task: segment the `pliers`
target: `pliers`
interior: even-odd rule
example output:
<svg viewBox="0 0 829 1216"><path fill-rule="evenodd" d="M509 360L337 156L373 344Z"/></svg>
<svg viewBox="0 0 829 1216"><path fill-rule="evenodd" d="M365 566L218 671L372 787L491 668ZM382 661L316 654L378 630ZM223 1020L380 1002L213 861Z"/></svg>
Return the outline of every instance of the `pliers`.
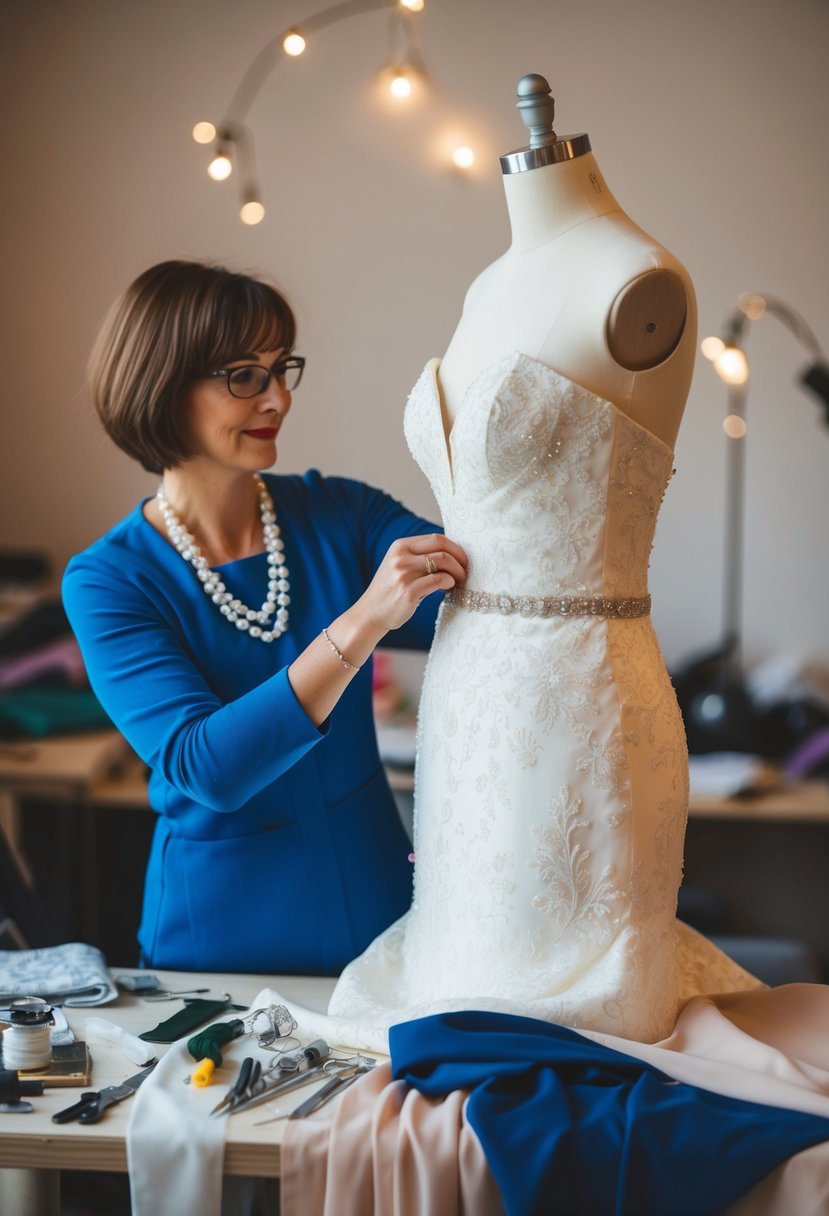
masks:
<svg viewBox="0 0 829 1216"><path fill-rule="evenodd" d="M250 1097L259 1079L262 1070L260 1061L251 1057L246 1057L243 1061L237 1078L223 1098L212 1110L210 1114L218 1114L227 1108L228 1113L232 1113L236 1107Z"/></svg>

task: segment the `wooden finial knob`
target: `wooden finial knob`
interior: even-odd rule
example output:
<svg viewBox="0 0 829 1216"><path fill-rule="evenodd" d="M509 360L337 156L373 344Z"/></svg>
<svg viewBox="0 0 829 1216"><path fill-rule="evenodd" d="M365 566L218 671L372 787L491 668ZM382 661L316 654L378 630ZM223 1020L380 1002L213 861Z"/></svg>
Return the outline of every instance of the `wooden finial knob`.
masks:
<svg viewBox="0 0 829 1216"><path fill-rule="evenodd" d="M548 81L543 76L536 74L527 74L518 83L516 92L519 99L517 105L523 122L530 132L529 147L534 148L549 146L555 143L557 138L553 128L555 104Z"/></svg>

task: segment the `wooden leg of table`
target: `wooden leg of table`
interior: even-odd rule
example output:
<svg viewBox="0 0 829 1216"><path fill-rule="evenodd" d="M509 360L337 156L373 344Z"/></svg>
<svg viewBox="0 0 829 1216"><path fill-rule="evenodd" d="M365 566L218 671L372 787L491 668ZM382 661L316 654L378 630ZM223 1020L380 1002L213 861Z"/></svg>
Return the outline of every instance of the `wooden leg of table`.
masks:
<svg viewBox="0 0 829 1216"><path fill-rule="evenodd" d="M35 1169L22 1169L2 1168L0 1172L0 1211L5 1216L54 1216L60 1216L60 1174L59 1170Z"/></svg>

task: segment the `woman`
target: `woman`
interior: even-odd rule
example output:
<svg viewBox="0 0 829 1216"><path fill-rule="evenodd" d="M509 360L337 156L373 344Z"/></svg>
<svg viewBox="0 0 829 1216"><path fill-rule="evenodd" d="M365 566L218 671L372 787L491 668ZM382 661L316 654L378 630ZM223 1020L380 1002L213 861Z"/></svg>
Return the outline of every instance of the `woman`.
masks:
<svg viewBox="0 0 829 1216"><path fill-rule="evenodd" d="M460 548L388 496L359 482L309 472L302 476L260 476L276 459L277 440L306 361L294 353L295 322L289 305L272 286L216 266L172 260L142 273L115 305L99 336L90 364L91 391L100 418L115 443L161 478L160 490L68 565L63 584L64 604L80 643L93 687L113 721L151 770L149 800L159 816L148 866L139 941L145 961L160 968L335 974L408 907L411 891L410 849L379 759L372 721L370 657L377 644L425 648L431 640L440 593L465 581L466 557Z"/></svg>

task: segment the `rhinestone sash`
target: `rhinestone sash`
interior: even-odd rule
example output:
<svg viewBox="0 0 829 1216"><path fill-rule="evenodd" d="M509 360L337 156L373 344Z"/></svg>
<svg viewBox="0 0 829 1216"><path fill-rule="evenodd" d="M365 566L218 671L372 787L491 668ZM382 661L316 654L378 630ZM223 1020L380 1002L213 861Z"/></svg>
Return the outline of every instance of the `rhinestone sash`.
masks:
<svg viewBox="0 0 829 1216"><path fill-rule="evenodd" d="M525 617L548 617L595 616L613 619L631 619L649 615L651 607L651 597L612 599L597 594L580 596L566 595L547 597L527 595L514 596L506 594L455 588L445 593L445 602L454 606L485 613L516 614Z"/></svg>

